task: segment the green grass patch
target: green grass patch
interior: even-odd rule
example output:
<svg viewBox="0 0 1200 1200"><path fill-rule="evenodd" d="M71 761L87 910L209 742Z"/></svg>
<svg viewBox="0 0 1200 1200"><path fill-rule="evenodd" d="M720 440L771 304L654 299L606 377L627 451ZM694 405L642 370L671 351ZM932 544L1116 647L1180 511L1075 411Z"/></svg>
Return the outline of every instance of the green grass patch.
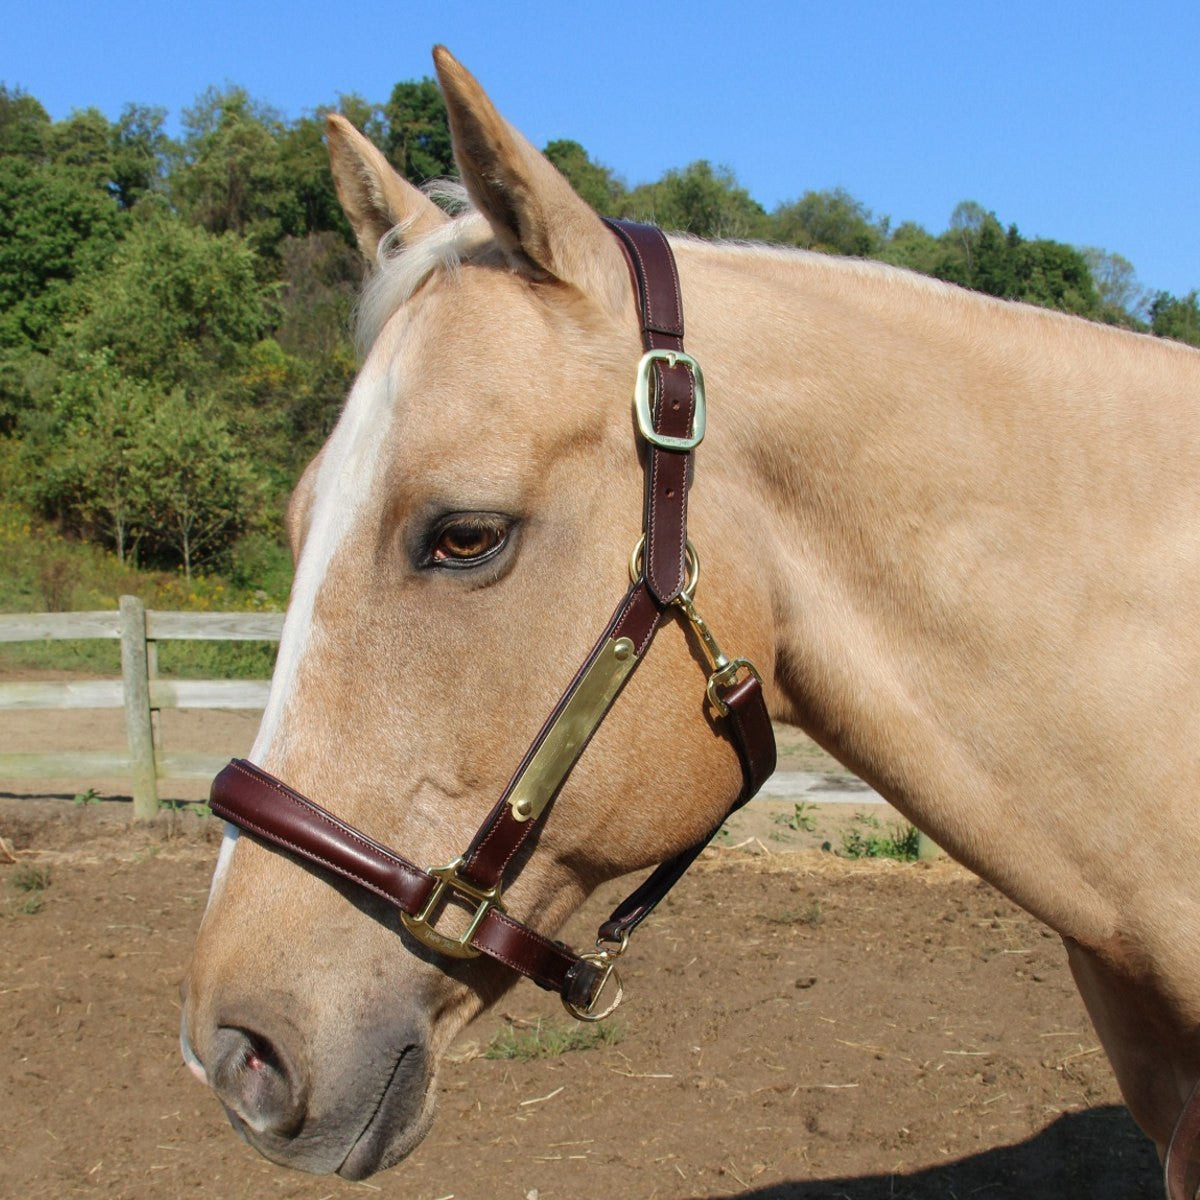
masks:
<svg viewBox="0 0 1200 1200"><path fill-rule="evenodd" d="M22 896L11 904L15 912L22 915L33 915L41 911L45 904L44 893L51 883L51 872L48 866L29 863L22 863L17 866L10 880L11 887Z"/></svg>
<svg viewBox="0 0 1200 1200"><path fill-rule="evenodd" d="M562 1026L538 1020L531 1028L519 1029L511 1023L495 1035L482 1055L485 1059L528 1061L558 1057L566 1053L584 1051L618 1043L623 1035L621 1027L611 1022Z"/></svg>
<svg viewBox="0 0 1200 1200"><path fill-rule="evenodd" d="M894 823L884 828L878 818L870 814L857 813L850 827L842 832L840 853L845 857L854 859L869 858L887 858L906 862L917 861L919 854L919 831L907 822ZM827 842L825 848L831 848Z"/></svg>
<svg viewBox="0 0 1200 1200"><path fill-rule="evenodd" d="M42 892L50 886L51 878L51 872L48 866L29 863L20 863L13 875L12 885L16 890L25 893Z"/></svg>
<svg viewBox="0 0 1200 1200"><path fill-rule="evenodd" d="M775 814L772 819L777 824L781 824L794 831L814 832L816 828L816 814L817 806L813 803L801 801L794 803L794 809L791 814L783 813Z"/></svg>

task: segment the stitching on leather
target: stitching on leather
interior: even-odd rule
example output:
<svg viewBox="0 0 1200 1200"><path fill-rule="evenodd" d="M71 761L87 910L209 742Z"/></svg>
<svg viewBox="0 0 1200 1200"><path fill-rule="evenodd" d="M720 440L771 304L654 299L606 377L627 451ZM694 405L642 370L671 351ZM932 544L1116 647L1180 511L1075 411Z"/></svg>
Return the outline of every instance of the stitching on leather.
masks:
<svg viewBox="0 0 1200 1200"><path fill-rule="evenodd" d="M511 810L501 811L493 823L471 858L469 864L485 865L479 860L485 856L485 851L488 846L497 835L506 822L512 820ZM519 835L516 841L501 863L498 871L489 873L497 880L502 877L507 866L530 832L530 828L522 828L517 831ZM530 826L535 823L527 822Z"/></svg>
<svg viewBox="0 0 1200 1200"><path fill-rule="evenodd" d="M637 241L632 237L628 237L627 241L637 261L639 269L639 290L641 294L644 308L643 327L649 326L654 324L650 291L649 278L646 270L645 261Z"/></svg>
<svg viewBox="0 0 1200 1200"><path fill-rule="evenodd" d="M340 837L355 843L371 856L401 870L415 874L419 877L428 877L426 872L412 863L389 851L374 844L351 827L347 826L306 799L293 792L280 782L275 781L265 775L259 775L247 770L236 760L229 765L254 783L274 792L304 813L308 814L324 823Z"/></svg>
<svg viewBox="0 0 1200 1200"><path fill-rule="evenodd" d="M497 910L491 910L490 914L511 933L542 954L543 959L549 958L553 966L565 973L575 961L575 957L563 953L551 942ZM527 964L523 966L513 957L501 953L498 948L489 945L486 950L489 955L528 976L553 991L558 987L555 978L540 966L534 975L532 967Z"/></svg>
<svg viewBox="0 0 1200 1200"><path fill-rule="evenodd" d="M403 911L411 913L400 897L382 888L368 879L359 875L342 865L324 857L268 828L250 820L241 814L234 815L233 810L225 808L219 801L212 807L215 811L272 843L292 851L305 860L317 863L325 867L333 873L356 884L399 907Z"/></svg>

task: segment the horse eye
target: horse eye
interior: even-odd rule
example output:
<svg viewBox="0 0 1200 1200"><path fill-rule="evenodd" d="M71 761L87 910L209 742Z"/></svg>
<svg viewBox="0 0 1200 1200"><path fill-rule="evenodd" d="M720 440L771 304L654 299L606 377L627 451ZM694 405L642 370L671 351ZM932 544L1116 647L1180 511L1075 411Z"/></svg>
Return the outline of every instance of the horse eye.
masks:
<svg viewBox="0 0 1200 1200"><path fill-rule="evenodd" d="M428 555L430 565L453 567L468 567L477 565L489 559L499 552L507 542L510 530L510 521L497 515L470 514L449 517L436 529Z"/></svg>

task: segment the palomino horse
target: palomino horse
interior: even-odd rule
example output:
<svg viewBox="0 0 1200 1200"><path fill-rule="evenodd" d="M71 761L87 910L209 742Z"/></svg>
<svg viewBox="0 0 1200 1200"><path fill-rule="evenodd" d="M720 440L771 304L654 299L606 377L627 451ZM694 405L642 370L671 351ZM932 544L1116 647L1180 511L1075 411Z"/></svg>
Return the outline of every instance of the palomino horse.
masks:
<svg viewBox="0 0 1200 1200"><path fill-rule="evenodd" d="M790 251L675 240L689 351L704 366L710 399L708 438L696 453L689 530L705 561L698 602L720 636L759 665L772 716L800 725L955 856L1062 935L1076 980L1136 1120L1163 1152L1200 1072L1200 894L1193 790L1200 758L1200 356L1188 348L969 293L889 267ZM359 313L365 360L336 430L299 482L288 517L297 570L270 698L250 760L423 868L460 856L610 613L641 527L642 476L630 403L640 324L622 245L538 152L500 118L472 77L441 49L435 57L470 207L453 219L394 174L377 150L338 117L330 118L329 146L340 198L373 271ZM439 954L377 896L259 838L228 834L185 985L184 1052L254 1146L279 1163L358 1178L398 1162L430 1124L439 1056L460 1029L515 978L498 962ZM510 919L550 935L600 881L671 858L717 826L743 783L739 756L710 712L686 621L670 618L583 753L504 897Z"/></svg>

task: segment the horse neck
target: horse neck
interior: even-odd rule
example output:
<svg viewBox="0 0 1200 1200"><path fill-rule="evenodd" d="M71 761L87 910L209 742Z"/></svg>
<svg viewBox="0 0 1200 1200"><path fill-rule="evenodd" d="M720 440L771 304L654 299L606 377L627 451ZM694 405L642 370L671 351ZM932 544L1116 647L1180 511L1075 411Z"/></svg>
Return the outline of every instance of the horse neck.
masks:
<svg viewBox="0 0 1200 1200"><path fill-rule="evenodd" d="M1146 537L1170 553L1170 529L1191 511L1191 483L1200 471L1200 421L1177 397L1200 392L1200 356L1067 318L981 298L901 273L801 256L696 249L682 253L690 346L709 372L714 448L711 467L723 496L744 495L740 525L753 533L773 615L779 715L796 721L964 861L1062 931L1090 931L1112 911L1083 872L1062 867L1062 852L1096 788L1132 777L1144 760L1153 704L1132 713L1112 693L1113 657L1095 644L1103 629L1090 619L1144 595ZM1182 596L1153 638L1196 627L1195 600ZM1197 566L1194 552L1161 586L1173 587ZM1163 482L1163 461L1178 463L1179 486ZM1169 671L1152 658L1149 677Z"/></svg>

